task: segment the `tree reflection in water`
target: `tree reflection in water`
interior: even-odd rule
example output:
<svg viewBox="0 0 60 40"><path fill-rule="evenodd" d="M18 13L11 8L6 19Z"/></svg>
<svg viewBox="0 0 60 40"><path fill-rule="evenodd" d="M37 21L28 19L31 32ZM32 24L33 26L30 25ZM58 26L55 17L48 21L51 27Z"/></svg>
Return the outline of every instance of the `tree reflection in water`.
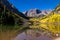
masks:
<svg viewBox="0 0 60 40"><path fill-rule="evenodd" d="M28 27L28 25L25 24L23 25L21 27L19 27L19 29L17 28L17 30L15 29L11 31L7 30L6 32L3 33L2 31L2 37L3 37L6 39L9 37L10 38L12 36L13 37L14 36L15 38L14 38L14 40L51 40L55 38L60 37L60 24L40 24L40 25L36 25L37 24L29 25L29 27ZM0 35L0 38L1 38L1 35ZM15 37L15 35L18 35ZM7 33L6 35L5 33ZM5 40L2 38L3 40ZM30 29L29 28L30 27ZM27 29L28 29L28 30ZM8 31L8 32L7 31ZM19 34L20 33L20 34ZM4 35L3 34L4 34ZM6 38L5 37L6 37Z"/></svg>
<svg viewBox="0 0 60 40"><path fill-rule="evenodd" d="M18 34L18 37L17 35L15 39L18 40L18 39L25 40L52 40L58 37L60 37L60 24L41 24L36 27L36 25L32 25L28 27L32 28L30 30L26 30L26 31L20 34Z"/></svg>

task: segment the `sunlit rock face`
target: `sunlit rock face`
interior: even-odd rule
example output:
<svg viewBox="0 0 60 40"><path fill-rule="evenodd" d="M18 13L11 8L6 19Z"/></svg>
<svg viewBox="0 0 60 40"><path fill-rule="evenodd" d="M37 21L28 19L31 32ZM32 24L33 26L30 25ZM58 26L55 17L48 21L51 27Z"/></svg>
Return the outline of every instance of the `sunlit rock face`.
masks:
<svg viewBox="0 0 60 40"><path fill-rule="evenodd" d="M36 8L35 9L31 9L24 12L23 12L26 16L31 17L40 17L48 14L53 11L49 9L50 10L42 10L42 11Z"/></svg>
<svg viewBox="0 0 60 40"><path fill-rule="evenodd" d="M48 10L42 10L42 14L46 15L51 13L53 11L50 9Z"/></svg>
<svg viewBox="0 0 60 40"><path fill-rule="evenodd" d="M23 13L29 17L35 17L42 12L38 9L36 7L35 9L31 9L27 11L26 11Z"/></svg>

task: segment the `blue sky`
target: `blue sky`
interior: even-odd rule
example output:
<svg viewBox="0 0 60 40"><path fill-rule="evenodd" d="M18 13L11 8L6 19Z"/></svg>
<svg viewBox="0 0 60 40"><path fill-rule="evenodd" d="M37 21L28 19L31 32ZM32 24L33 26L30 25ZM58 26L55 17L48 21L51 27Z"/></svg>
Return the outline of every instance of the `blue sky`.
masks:
<svg viewBox="0 0 60 40"><path fill-rule="evenodd" d="M60 0L7 0L14 5L18 10L22 12L32 9L37 8L41 10L43 10L54 9L57 5L58 4L60 3Z"/></svg>

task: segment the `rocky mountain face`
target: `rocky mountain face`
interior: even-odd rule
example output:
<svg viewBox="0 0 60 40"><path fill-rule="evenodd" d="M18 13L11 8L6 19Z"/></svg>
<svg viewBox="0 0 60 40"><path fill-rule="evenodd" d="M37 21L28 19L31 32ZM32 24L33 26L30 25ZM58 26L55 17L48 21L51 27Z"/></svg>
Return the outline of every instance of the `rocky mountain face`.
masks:
<svg viewBox="0 0 60 40"><path fill-rule="evenodd" d="M24 14L29 17L36 17L39 13L40 15L41 11L35 8L36 9L32 9L25 12Z"/></svg>
<svg viewBox="0 0 60 40"><path fill-rule="evenodd" d="M42 10L42 11L36 8L35 9L31 9L27 11L24 12L25 15L29 17L41 17L50 13L52 10Z"/></svg>

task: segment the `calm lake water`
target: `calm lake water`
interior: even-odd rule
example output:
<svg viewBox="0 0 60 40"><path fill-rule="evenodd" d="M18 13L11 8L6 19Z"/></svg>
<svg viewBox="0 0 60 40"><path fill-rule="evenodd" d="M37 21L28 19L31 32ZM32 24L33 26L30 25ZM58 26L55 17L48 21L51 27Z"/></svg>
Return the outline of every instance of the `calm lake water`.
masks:
<svg viewBox="0 0 60 40"><path fill-rule="evenodd" d="M37 32L39 31L31 30L26 31L28 32L24 32L22 33L17 35L15 39L16 40L51 40L51 38L47 36L44 36L43 33Z"/></svg>
<svg viewBox="0 0 60 40"><path fill-rule="evenodd" d="M53 40L55 38L60 37L60 34L58 34L59 33L54 34L48 31L42 29L42 30L33 29L29 29L17 35L14 40ZM56 24L52 25L54 24L47 25L43 24L42 27L45 28L43 27L48 27L49 28L50 26L50 30L55 30L51 32L55 32L54 31L59 32L60 33L60 29L60 25L54 25ZM57 29L55 29L55 28L56 28Z"/></svg>

